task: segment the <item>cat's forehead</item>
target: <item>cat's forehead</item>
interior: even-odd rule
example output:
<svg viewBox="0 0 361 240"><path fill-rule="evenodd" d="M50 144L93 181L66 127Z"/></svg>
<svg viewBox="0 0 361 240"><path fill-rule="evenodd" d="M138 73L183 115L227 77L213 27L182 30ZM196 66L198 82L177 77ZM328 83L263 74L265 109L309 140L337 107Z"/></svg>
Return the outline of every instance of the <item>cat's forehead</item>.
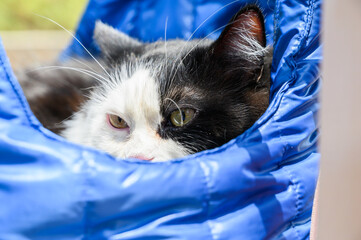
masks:
<svg viewBox="0 0 361 240"><path fill-rule="evenodd" d="M142 122L148 122L153 125L159 122L160 118L159 114L160 108L159 104L160 100L158 82L153 77L149 70L144 68L138 68L128 76L123 76L124 78L112 87L107 90L105 101L102 102L108 112L118 115L130 122L137 122L138 124Z"/></svg>
<svg viewBox="0 0 361 240"><path fill-rule="evenodd" d="M142 92L146 89L151 89L158 94L157 98L159 102L158 109L160 108L163 112L167 112L174 108L174 101L178 104L191 105L196 102L205 98L205 90L197 83L200 81L190 74L194 66L186 65L184 59L191 52L198 48L208 46L213 42L209 40L195 40L187 42L180 40L171 40L173 41L161 42L161 41L144 45L141 53L135 54L128 54L127 58L113 65L112 72L114 72L116 86L119 90L117 96L127 96L122 100L118 99L118 102L129 102L130 99L143 99ZM152 82L152 87L147 86Z"/></svg>
<svg viewBox="0 0 361 240"><path fill-rule="evenodd" d="M161 55L166 58L170 58L176 56L183 56L194 50L198 48L209 46L212 42L211 40L207 39L199 39L187 41L176 39L177 40L165 41L159 41L152 43L146 44L143 46L144 50L142 52L142 57L146 57L157 56Z"/></svg>
<svg viewBox="0 0 361 240"><path fill-rule="evenodd" d="M206 49L213 42L208 39L196 39L198 40L186 41L181 40L161 41L143 44L135 47L124 48L115 56L106 59L109 64L111 72L115 72L117 74L121 71L121 75L130 77L133 73L139 69L148 69L153 76L167 75L170 78L170 74L181 71L185 59L193 54L191 53L201 49ZM118 80L123 80L123 77Z"/></svg>

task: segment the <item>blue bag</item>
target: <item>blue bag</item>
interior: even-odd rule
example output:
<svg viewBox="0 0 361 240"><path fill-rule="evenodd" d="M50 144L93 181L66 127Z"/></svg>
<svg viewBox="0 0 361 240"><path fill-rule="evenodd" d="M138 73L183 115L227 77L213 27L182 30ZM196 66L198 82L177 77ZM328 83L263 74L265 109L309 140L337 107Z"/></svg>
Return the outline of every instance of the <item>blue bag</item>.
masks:
<svg viewBox="0 0 361 240"><path fill-rule="evenodd" d="M126 160L118 161L106 154L93 149L73 144L45 129L33 115L13 74L2 45L0 51L0 239L225 239L309 239L312 204L318 173L319 155L317 151L317 117L319 106L317 99L320 86L319 65L322 57L319 43L321 0L301 0L296 2L289 0L260 0L260 5L265 11L268 42L274 42L274 55L272 71L271 103L264 115L246 132L223 146L169 162L151 163L140 161L133 162ZM142 40L152 41L164 37L165 22L167 22L167 38L189 38L199 25L216 10L230 2L221 0L203 1L160 1L90 0L76 35L95 54L97 50L90 37L95 19L100 19ZM219 31L212 32L227 22L244 2L235 1L208 19L192 37L216 37ZM74 41L65 51L63 58L70 55L85 55L83 50Z"/></svg>

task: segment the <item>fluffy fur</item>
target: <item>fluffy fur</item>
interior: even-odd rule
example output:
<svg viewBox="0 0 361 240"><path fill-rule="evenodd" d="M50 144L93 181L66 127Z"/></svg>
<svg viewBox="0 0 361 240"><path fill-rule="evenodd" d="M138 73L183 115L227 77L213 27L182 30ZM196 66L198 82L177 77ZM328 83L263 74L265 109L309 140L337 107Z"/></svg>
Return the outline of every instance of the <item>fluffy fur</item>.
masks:
<svg viewBox="0 0 361 240"><path fill-rule="evenodd" d="M201 39L189 41L175 40L164 42L142 43L100 22L96 24L94 37L102 53L101 63L104 67L105 71L94 62L88 62L86 68L79 63L60 65L53 76L54 80L45 82L44 77L46 73L30 74L22 78L22 83L34 113L46 127L58 132L69 140L101 149L117 157L124 158L136 158L155 161L163 161L219 146L236 137L247 129L258 119L268 106L269 90L269 72L271 60L271 49L266 46L265 33L262 12L255 6L247 6L239 11L231 20L216 41ZM123 128L117 128L111 125L110 116L114 116L128 124ZM43 91L35 93L29 83L29 77L36 86L41 84ZM172 120L178 112L181 117L181 126L176 126ZM79 73L72 75L69 70L75 66ZM57 123L67 119L59 128ZM58 84L58 92L51 84ZM192 114L186 115L188 109Z"/></svg>

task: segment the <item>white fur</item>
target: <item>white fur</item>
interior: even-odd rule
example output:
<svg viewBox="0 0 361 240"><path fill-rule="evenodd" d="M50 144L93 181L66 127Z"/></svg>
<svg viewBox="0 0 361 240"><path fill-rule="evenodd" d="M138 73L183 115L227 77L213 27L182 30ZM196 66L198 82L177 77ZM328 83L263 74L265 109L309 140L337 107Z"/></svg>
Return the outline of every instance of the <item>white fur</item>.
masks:
<svg viewBox="0 0 361 240"><path fill-rule="evenodd" d="M163 161L184 156L188 154L185 148L180 144L170 139L163 139L158 135L157 131L162 120L160 112L160 103L159 86L148 70L140 68L130 76L125 76L123 70L118 72L124 75L115 74L115 78L111 87L104 87L100 94L93 94L93 98L82 107L81 111L76 114L73 119L65 122L66 128L62 135L71 141L101 149L119 158L141 158L154 159L151 161ZM128 130L113 128L107 121L107 114L113 114L118 116L125 120L129 126Z"/></svg>
<svg viewBox="0 0 361 240"><path fill-rule="evenodd" d="M258 61L262 59L267 51L268 51L267 47L263 47L257 39L253 36L251 32L254 31L258 31L260 30L258 24L254 21L252 17L248 17L248 21L244 21L241 27L235 28L238 38L235 38L235 44L233 44L237 47L233 50L236 52L240 51L240 53L248 58L248 60L253 61Z"/></svg>

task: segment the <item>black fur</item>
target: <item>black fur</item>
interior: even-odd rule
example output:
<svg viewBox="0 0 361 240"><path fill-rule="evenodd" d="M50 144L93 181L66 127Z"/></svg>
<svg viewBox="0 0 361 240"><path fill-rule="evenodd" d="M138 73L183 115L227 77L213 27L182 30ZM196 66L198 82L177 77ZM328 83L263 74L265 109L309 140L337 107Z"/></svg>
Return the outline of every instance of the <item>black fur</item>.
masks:
<svg viewBox="0 0 361 240"><path fill-rule="evenodd" d="M240 10L231 20L218 39L213 42L209 40L194 40L189 42L174 40L167 43L167 54L163 42L145 44L133 39L127 39L123 42L124 36L110 36L112 42L107 42L107 31L96 30L95 39L103 53L103 59L109 72L123 64L127 64L131 73L132 67L140 64L148 66L153 72L159 82L161 99L161 113L164 119L158 130L158 134L164 139L170 138L179 142L193 153L206 149L217 147L238 136L251 126L261 116L268 106L270 79L270 66L272 58L272 48L266 48L266 40L262 13L256 6L250 5ZM72 114L87 98L83 96L88 92L87 87L96 86L96 82L78 74L71 74L67 71L58 70L51 78L44 81L41 75L28 74L21 82L30 104L35 114L44 125L54 131L59 133L57 124ZM191 108L196 110L195 116L189 123L182 127L175 127L170 124L169 117L172 112L178 108L168 99L174 100L180 108ZM242 53L242 49L237 50L238 46L250 44L238 34L239 30L251 35L264 49L262 56L254 57ZM31 97L31 90L28 83L29 79L36 84L45 84L48 88L48 93L42 96ZM116 45L118 37L122 44ZM253 27L248 23L253 20Z"/></svg>

